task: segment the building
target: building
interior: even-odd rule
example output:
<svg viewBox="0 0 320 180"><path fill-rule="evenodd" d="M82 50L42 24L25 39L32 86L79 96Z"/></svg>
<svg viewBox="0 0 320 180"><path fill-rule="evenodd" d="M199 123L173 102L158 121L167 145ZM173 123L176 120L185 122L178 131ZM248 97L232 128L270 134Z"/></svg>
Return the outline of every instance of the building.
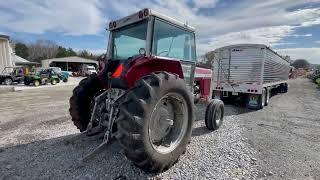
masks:
<svg viewBox="0 0 320 180"><path fill-rule="evenodd" d="M60 67L61 69L62 70L67 71L76 72L80 71L83 64L94 65L96 68L98 65L98 61L83 58L75 56L71 56L73 57L54 58L50 59L46 59L41 61L42 67L46 68L51 67Z"/></svg>
<svg viewBox="0 0 320 180"><path fill-rule="evenodd" d="M0 74L3 71L5 67L10 67L14 66L13 58L12 57L14 54L12 48L10 44L10 37L5 35L0 35Z"/></svg>
<svg viewBox="0 0 320 180"><path fill-rule="evenodd" d="M40 64L41 63L31 62L19 56L15 55L13 57L13 61L16 67L17 66L23 66L27 67L34 66L39 66Z"/></svg>

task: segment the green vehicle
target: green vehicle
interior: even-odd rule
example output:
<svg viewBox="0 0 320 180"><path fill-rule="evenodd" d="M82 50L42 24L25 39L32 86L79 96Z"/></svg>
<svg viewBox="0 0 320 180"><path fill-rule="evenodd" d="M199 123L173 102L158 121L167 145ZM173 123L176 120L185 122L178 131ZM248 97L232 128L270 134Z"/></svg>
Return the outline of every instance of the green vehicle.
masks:
<svg viewBox="0 0 320 180"><path fill-rule="evenodd" d="M62 69L58 67L50 67L47 69L50 69L54 71L56 73L60 80L62 80L64 82L68 82L69 74L68 72L60 70Z"/></svg>
<svg viewBox="0 0 320 180"><path fill-rule="evenodd" d="M55 85L60 82L60 80L57 74L51 69L45 69L39 68L38 70L37 68L35 72L28 75L24 77L24 84L27 85L28 85L32 84L37 87L38 86L43 85L49 83L50 83L53 85Z"/></svg>

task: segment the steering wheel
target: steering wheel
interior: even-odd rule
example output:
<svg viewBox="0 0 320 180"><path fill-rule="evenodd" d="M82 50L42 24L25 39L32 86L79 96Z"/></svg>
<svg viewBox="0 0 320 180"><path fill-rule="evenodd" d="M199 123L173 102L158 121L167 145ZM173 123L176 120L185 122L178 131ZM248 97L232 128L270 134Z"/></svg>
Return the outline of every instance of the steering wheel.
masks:
<svg viewBox="0 0 320 180"><path fill-rule="evenodd" d="M166 50L164 51L163 51L157 54L158 57L160 55L167 52L167 57L169 53L169 52L170 51Z"/></svg>

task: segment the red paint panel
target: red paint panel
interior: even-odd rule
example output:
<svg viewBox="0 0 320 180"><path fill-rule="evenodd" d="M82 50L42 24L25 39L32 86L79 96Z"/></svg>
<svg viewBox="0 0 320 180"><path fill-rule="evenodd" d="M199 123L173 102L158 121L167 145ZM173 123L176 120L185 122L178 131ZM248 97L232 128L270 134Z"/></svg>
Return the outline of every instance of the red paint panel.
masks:
<svg viewBox="0 0 320 180"><path fill-rule="evenodd" d="M206 96L210 94L210 91L211 79L203 79L200 81L201 87L201 94L202 96Z"/></svg>
<svg viewBox="0 0 320 180"><path fill-rule="evenodd" d="M178 61L154 58L142 57L140 57L129 64L126 72L123 77L123 78L127 83L129 88L132 87L137 80L141 79L141 77L148 75L153 72L160 71L165 71L179 75L180 78L184 78L180 62Z"/></svg>
<svg viewBox="0 0 320 180"><path fill-rule="evenodd" d="M119 78L121 74L123 71L123 64L120 64L116 70L113 74L112 77L117 78Z"/></svg>

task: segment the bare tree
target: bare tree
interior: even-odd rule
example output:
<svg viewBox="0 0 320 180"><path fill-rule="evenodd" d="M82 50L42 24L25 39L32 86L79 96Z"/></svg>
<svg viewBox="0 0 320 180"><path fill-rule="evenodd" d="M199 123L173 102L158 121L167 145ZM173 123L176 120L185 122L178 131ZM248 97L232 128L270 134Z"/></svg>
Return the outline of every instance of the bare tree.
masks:
<svg viewBox="0 0 320 180"><path fill-rule="evenodd" d="M214 59L214 52L212 51L210 52L208 52L204 54L204 55L200 57L200 61L198 63L198 67L206 68L211 69L212 67L212 66Z"/></svg>
<svg viewBox="0 0 320 180"><path fill-rule="evenodd" d="M55 43L49 40L37 40L36 42L29 44L28 49L29 56L29 60L37 62L39 62L44 59L48 59L53 58L57 55L58 51L58 45Z"/></svg>

